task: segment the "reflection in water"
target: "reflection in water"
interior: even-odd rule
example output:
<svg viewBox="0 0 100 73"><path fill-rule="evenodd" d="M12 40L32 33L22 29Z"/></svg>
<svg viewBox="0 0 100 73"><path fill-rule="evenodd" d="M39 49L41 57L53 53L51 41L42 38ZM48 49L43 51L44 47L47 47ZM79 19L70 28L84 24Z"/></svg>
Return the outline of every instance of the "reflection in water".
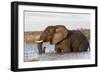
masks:
<svg viewBox="0 0 100 73"><path fill-rule="evenodd" d="M37 44L34 43L34 44L25 45L24 48L24 62L28 62L39 61L46 61L59 60L67 60L80 59L90 59L90 51L78 53L73 52L73 53L59 54L55 54L54 48L56 47L54 45L50 45L47 41L47 43L44 43L43 46L44 47L45 45L46 49L45 51L46 53L42 55L38 55L38 51Z"/></svg>

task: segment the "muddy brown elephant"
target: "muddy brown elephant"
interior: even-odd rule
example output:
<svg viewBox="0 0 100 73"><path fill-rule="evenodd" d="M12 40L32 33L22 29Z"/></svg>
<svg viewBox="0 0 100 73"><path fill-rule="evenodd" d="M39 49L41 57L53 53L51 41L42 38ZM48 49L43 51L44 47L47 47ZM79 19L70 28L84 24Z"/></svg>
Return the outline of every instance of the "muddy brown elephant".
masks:
<svg viewBox="0 0 100 73"><path fill-rule="evenodd" d="M39 41L42 41L38 43L40 44L38 44L38 48L39 54L45 53L45 49L43 48L42 47L43 42L48 42L49 40L50 44L55 44L55 52L58 53L65 53L74 52L78 52L87 51L88 47L89 47L89 43L87 39L81 31L77 30L68 30L65 26L61 25L58 25L54 26L48 26L40 36L40 37Z"/></svg>

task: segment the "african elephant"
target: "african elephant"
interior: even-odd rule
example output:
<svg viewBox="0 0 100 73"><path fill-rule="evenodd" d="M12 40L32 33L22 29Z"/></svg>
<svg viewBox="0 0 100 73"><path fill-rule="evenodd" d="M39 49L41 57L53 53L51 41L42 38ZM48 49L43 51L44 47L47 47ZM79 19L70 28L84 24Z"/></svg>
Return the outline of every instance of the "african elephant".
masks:
<svg viewBox="0 0 100 73"><path fill-rule="evenodd" d="M81 31L77 30L68 30L65 26L61 25L58 25L54 26L48 26L40 36L40 40L39 38L40 42L41 40L43 41L39 44L38 45L39 54L45 53L45 49L43 48L42 47L43 42L45 42L49 41L51 45L52 44L55 44L55 49L56 53L63 53L74 52L78 52L87 51L87 50L89 46L88 40L87 39Z"/></svg>

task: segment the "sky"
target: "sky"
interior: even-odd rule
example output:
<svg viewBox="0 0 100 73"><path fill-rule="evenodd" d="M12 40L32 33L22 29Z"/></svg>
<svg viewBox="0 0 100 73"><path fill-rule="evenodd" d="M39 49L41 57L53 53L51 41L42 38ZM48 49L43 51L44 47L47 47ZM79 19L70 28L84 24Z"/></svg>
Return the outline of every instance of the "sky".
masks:
<svg viewBox="0 0 100 73"><path fill-rule="evenodd" d="M25 24L24 29L25 27L24 31L43 31L47 26L52 25L65 25L67 29L71 30L76 29L82 28L86 29L90 29L91 19L90 20L91 16L90 14L86 14L82 13L81 14L77 13L69 13L65 12L67 13L63 13L49 12L36 12L32 11L34 12L30 11L32 12L28 11L24 11L24 15L25 19L24 17L24 24L25 22L24 26Z"/></svg>

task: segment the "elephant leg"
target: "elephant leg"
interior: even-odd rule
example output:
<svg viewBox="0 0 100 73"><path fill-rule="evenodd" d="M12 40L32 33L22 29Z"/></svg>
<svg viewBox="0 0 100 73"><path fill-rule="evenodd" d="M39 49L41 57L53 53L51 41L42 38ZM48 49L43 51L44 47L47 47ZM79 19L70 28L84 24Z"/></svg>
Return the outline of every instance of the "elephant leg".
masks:
<svg viewBox="0 0 100 73"><path fill-rule="evenodd" d="M38 50L40 56L42 53L42 44L38 44Z"/></svg>
<svg viewBox="0 0 100 73"><path fill-rule="evenodd" d="M63 53L66 53L71 52L70 42L69 39L67 39L62 42Z"/></svg>
<svg viewBox="0 0 100 73"><path fill-rule="evenodd" d="M58 44L56 46L55 44L55 49L56 53L66 53L71 52L70 43L66 38L65 40L64 40Z"/></svg>
<svg viewBox="0 0 100 73"><path fill-rule="evenodd" d="M62 53L62 49L58 48L57 51L57 53Z"/></svg>
<svg viewBox="0 0 100 73"><path fill-rule="evenodd" d="M42 52L45 53L46 46L45 48L44 46Z"/></svg>
<svg viewBox="0 0 100 73"><path fill-rule="evenodd" d="M59 45L55 45L55 52L57 53L61 53L62 51L62 50Z"/></svg>

